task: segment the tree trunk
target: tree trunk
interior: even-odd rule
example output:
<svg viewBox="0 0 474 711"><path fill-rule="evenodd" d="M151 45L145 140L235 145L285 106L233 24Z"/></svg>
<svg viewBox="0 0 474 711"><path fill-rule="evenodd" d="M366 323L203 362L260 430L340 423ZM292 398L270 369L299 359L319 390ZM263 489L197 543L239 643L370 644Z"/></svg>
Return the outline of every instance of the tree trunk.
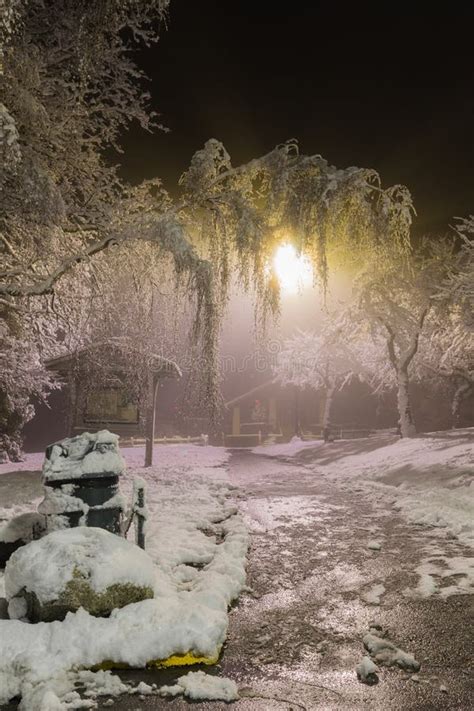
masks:
<svg viewBox="0 0 474 711"><path fill-rule="evenodd" d="M4 459L14 462L19 462L23 460L22 445L23 444L22 431L24 425L27 421L22 412L12 409L10 401L6 393L0 390L0 464Z"/></svg>
<svg viewBox="0 0 474 711"><path fill-rule="evenodd" d="M155 429L155 410L158 382L159 379L150 374L150 378L148 398L145 421L145 462L144 466L148 467L152 466L153 458L153 452Z"/></svg>
<svg viewBox="0 0 474 711"><path fill-rule="evenodd" d="M407 438L416 436L416 430L413 418L409 390L409 380L408 373L404 370L399 370L397 374L398 384L398 391L397 398L399 417L399 428L401 437Z"/></svg>
<svg viewBox="0 0 474 711"><path fill-rule="evenodd" d="M331 384L326 387L326 392L324 405L323 420L322 424L323 426L323 438L325 442L331 441L330 440L331 416L331 412L335 389L335 384Z"/></svg>
<svg viewBox="0 0 474 711"><path fill-rule="evenodd" d="M462 382L456 389L453 396L452 404L451 408L452 414L452 429L459 427L460 413L460 407L462 402L469 392L471 388L471 384L467 382Z"/></svg>
<svg viewBox="0 0 474 711"><path fill-rule="evenodd" d="M295 415L295 436L301 437L301 431L300 412L299 391L298 387L295 387L295 403L294 407Z"/></svg>

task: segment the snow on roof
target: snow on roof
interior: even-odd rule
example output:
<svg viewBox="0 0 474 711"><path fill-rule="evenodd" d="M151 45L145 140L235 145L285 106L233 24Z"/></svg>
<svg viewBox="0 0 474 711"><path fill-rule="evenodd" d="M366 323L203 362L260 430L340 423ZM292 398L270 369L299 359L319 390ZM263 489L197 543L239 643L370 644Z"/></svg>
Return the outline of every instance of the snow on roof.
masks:
<svg viewBox="0 0 474 711"><path fill-rule="evenodd" d="M225 405L226 408L234 405L259 392L263 390L268 386L275 384L277 384L277 380L274 378L257 386L226 402Z"/></svg>
<svg viewBox="0 0 474 711"><path fill-rule="evenodd" d="M113 340L96 342L75 351L63 354L50 359L46 361L46 367L52 370L67 371L71 368L71 364L77 359L94 350L106 347L109 351L114 350L119 358L121 354L121 347L124 341L114 342ZM149 360L150 370L161 377L171 377L180 378L182 374L181 370L175 362L157 354L152 353L145 356ZM140 355L140 350L128 342L126 342L126 349Z"/></svg>

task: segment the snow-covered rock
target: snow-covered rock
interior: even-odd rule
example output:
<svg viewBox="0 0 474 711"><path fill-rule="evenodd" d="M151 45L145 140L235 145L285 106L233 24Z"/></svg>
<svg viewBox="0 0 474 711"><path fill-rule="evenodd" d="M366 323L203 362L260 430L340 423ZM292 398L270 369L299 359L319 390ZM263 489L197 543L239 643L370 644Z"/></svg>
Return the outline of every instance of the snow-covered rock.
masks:
<svg viewBox="0 0 474 711"><path fill-rule="evenodd" d="M33 541L14 553L7 564L5 574L5 592L8 600L30 596L34 608L33 617L44 620L63 618L67 611L76 611L80 606L95 614L109 614L114 608L153 597L156 581L156 569L150 557L143 551L125 539L98 528L79 527L54 532L37 541Z"/></svg>

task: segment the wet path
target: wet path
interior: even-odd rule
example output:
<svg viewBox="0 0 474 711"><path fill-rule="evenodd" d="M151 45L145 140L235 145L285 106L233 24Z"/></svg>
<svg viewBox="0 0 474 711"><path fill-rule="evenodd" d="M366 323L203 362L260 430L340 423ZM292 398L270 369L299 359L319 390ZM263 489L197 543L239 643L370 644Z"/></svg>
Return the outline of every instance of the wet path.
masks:
<svg viewBox="0 0 474 711"><path fill-rule="evenodd" d="M447 598L412 599L402 593L418 586L419 576L414 570L427 555L456 557L467 553L455 540L450 540L438 529L428 529L405 523L386 501L370 502L362 491L341 489L320 473L303 466L242 451L233 455L230 472L232 481L243 489L241 505L252 533L248 582L252 590L232 613L230 635L221 671L267 695L286 699L311 709L471 709L473 640L470 625L474 610L472 595L457 595ZM363 655L362 638L373 622L381 626L398 646L414 655L422 664L418 683L399 669L381 670L379 685L370 688L357 682L354 670ZM286 708L284 704L253 700L239 703L240 708ZM380 552L367 548L369 542L380 542ZM447 586L454 581L447 577L442 583ZM439 690L443 684L449 692Z"/></svg>

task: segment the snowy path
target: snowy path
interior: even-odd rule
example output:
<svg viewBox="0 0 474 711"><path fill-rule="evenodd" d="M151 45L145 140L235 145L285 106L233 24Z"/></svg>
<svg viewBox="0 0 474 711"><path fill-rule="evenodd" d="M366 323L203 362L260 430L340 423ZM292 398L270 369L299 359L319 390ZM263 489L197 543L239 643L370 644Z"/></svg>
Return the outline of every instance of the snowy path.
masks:
<svg viewBox="0 0 474 711"><path fill-rule="evenodd" d="M420 583L416 570L430 553L439 561L466 558L473 554L457 541L447 538L444 531L407 524L385 501L370 501L364 491L347 491L325 475L324 467L313 467L305 451L306 466L241 452L231 459L231 480L246 492L244 507L252 534L248 581L255 593L243 600L231 618L231 632L222 672L268 695L297 702L309 709L468 709L469 661L472 657L472 639L468 624L474 610L472 595L443 598L414 599L403 594ZM353 669L363 656L362 638L374 622L390 632L390 638L422 662L418 683L399 670L382 671L379 685L370 688L357 682ZM262 702L239 702L242 708L273 708ZM455 573L442 581L446 586L455 584L462 576ZM380 551L368 549L370 542L381 543ZM448 693L439 690L441 685L447 686ZM332 693L314 686L328 687Z"/></svg>
<svg viewBox="0 0 474 711"><path fill-rule="evenodd" d="M239 711L270 711L289 708L316 711L365 709L391 711L463 710L470 708L469 686L473 644L470 623L474 609L469 569L473 553L444 529L411 524L392 508L393 499L384 487L364 486L360 480L337 474L349 469L343 444L325 448L306 448L292 459L241 451L232 453L229 472L231 483L240 486L239 505L251 533L248 575L249 593L244 593L231 612L228 639L220 663L205 672L229 677L261 698L243 698L232 706ZM419 660L423 666L415 679L399 669L380 669L380 684L371 688L356 681L355 668L364 656L362 638L374 623L388 631L390 639ZM153 696L141 698L124 696L114 699L114 710L163 709L179 711L190 708L188 703L180 698L165 702ZM169 684L184 672L174 669L165 671L133 671L120 673L124 681ZM193 703L194 708L204 710L228 708L221 702ZM347 444L353 456L362 445Z"/></svg>
<svg viewBox="0 0 474 711"><path fill-rule="evenodd" d="M317 711L371 709L377 711L415 711L462 710L470 708L470 662L472 658L472 638L469 625L474 609L472 595L420 598L411 597L421 580L418 569L431 554L446 569L446 560L468 560L472 552L441 529L410 525L392 508L390 496L371 497L359 484L333 479L307 448L300 459L271 458L244 451L234 452L230 462L230 481L241 488L240 505L252 535L247 578L253 593L243 595L231 613L228 640L220 664L207 672L227 676L264 698L243 698L232 706L240 711L306 710ZM379 624L400 647L414 654L423 666L415 678L399 669L380 669L380 684L371 688L356 681L355 668L365 654L361 640L373 623ZM116 701L117 711L161 708L152 697L138 704L122 697ZM465 576L456 573L439 581L444 586L460 585ZM162 707L174 711L184 711L190 705L178 698ZM196 703L196 710L225 709L225 703ZM159 683L168 683L178 672L160 672ZM137 681L148 676L133 671L122 678ZM367 547L379 542L380 551Z"/></svg>

